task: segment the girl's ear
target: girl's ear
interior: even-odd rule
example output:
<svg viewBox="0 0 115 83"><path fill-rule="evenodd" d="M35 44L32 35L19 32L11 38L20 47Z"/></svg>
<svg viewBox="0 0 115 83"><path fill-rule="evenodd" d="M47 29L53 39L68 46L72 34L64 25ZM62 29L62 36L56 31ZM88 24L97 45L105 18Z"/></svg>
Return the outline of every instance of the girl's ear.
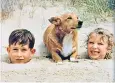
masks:
<svg viewBox="0 0 115 83"><path fill-rule="evenodd" d="M107 49L108 51L112 50L112 46L110 45L108 45Z"/></svg>

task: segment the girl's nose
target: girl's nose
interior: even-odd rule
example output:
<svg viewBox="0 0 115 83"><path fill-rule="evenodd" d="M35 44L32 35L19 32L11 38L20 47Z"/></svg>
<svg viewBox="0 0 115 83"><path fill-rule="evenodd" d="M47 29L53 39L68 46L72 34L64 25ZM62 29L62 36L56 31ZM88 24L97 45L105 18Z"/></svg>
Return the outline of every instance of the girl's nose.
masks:
<svg viewBox="0 0 115 83"><path fill-rule="evenodd" d="M93 44L93 48L97 48L99 46L97 44Z"/></svg>

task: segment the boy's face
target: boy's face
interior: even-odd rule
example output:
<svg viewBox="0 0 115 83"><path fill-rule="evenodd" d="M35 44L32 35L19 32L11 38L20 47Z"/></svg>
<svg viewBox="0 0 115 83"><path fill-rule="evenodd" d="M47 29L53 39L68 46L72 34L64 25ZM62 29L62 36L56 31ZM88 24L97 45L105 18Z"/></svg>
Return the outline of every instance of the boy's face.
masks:
<svg viewBox="0 0 115 83"><path fill-rule="evenodd" d="M102 38L102 35L96 34L97 33L92 33L89 38L88 44L87 48L88 46L88 56L92 59L104 59L106 54L108 50L107 51L108 47L108 43L107 38Z"/></svg>
<svg viewBox="0 0 115 83"><path fill-rule="evenodd" d="M26 45L22 45L18 43L11 45L7 48L7 49L9 57L12 63L26 63L30 61L35 52L35 49L30 49L28 44Z"/></svg>

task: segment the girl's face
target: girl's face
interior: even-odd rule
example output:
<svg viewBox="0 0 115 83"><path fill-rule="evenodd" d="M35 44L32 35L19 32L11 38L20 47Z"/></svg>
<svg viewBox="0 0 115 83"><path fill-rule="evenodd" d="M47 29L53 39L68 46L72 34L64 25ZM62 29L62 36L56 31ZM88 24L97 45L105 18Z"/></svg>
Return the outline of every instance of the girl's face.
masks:
<svg viewBox="0 0 115 83"><path fill-rule="evenodd" d="M88 46L88 56L92 59L104 59L106 54L108 50L108 43L107 39L108 41L107 37L104 37L100 34L92 33L89 37L88 44L87 48Z"/></svg>

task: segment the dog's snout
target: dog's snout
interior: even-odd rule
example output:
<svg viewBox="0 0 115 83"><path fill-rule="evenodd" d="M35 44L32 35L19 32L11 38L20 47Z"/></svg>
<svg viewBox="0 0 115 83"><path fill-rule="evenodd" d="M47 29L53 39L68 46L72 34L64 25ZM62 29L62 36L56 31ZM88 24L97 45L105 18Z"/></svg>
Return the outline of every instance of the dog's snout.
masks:
<svg viewBox="0 0 115 83"><path fill-rule="evenodd" d="M81 28L83 23L84 22L79 20L78 23L78 24L77 28Z"/></svg>

